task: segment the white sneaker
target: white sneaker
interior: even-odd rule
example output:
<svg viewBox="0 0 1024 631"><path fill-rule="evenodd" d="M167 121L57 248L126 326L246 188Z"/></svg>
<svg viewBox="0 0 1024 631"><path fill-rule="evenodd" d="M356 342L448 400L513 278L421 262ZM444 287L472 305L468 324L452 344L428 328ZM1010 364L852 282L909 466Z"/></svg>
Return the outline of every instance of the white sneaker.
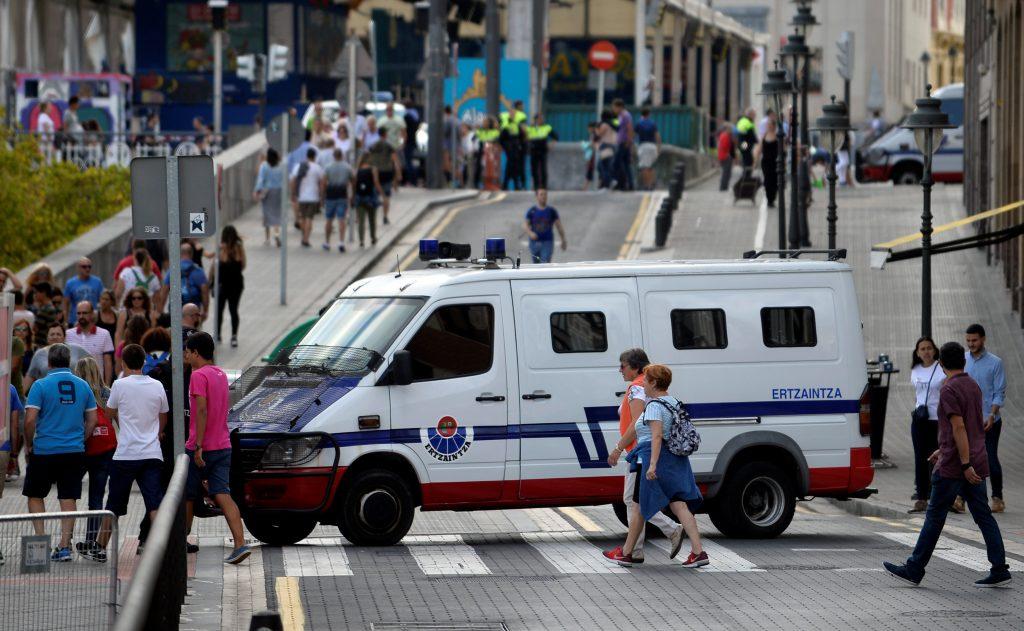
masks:
<svg viewBox="0 0 1024 631"><path fill-rule="evenodd" d="M684 529L680 525L672 534L670 538L672 545L669 557L670 559L674 559L678 554L681 548L684 536Z"/></svg>

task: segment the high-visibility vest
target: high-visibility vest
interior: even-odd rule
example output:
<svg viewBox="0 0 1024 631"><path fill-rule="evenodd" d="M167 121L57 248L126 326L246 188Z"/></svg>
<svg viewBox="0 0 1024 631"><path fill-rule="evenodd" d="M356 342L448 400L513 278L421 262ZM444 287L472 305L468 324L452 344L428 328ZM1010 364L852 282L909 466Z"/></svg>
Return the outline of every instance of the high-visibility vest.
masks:
<svg viewBox="0 0 1024 631"><path fill-rule="evenodd" d="M502 112L499 116L500 126L502 130L511 133L519 133L519 126L526 121L527 117L525 113L517 110L512 114L510 116L510 112Z"/></svg>
<svg viewBox="0 0 1024 631"><path fill-rule="evenodd" d="M527 139L531 141L538 140L546 140L552 131L552 127L547 124L542 125L531 125L526 127Z"/></svg>
<svg viewBox="0 0 1024 631"><path fill-rule="evenodd" d="M497 141L500 135L500 131L497 129L479 129L475 132L478 139L482 142L492 142Z"/></svg>
<svg viewBox="0 0 1024 631"><path fill-rule="evenodd" d="M755 128L754 123L750 119L744 116L738 120L736 127L738 134L744 134L750 132Z"/></svg>

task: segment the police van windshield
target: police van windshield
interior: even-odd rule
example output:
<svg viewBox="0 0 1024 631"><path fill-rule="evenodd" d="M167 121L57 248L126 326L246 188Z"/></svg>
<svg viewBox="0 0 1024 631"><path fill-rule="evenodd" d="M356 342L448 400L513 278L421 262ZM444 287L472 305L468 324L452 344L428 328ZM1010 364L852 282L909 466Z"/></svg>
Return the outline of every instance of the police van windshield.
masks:
<svg viewBox="0 0 1024 631"><path fill-rule="evenodd" d="M368 348L382 355L426 301L422 298L369 298L339 298L316 323L299 344L356 348Z"/></svg>

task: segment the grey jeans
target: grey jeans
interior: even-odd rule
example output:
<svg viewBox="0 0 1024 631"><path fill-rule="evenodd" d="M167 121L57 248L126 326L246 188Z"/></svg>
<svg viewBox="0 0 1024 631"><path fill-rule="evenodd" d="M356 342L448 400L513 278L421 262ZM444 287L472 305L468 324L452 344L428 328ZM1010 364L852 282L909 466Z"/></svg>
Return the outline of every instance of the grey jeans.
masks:
<svg viewBox="0 0 1024 631"><path fill-rule="evenodd" d="M730 157L725 160L720 160L721 173L720 184L720 191L727 191L730 183L733 164L733 158Z"/></svg>

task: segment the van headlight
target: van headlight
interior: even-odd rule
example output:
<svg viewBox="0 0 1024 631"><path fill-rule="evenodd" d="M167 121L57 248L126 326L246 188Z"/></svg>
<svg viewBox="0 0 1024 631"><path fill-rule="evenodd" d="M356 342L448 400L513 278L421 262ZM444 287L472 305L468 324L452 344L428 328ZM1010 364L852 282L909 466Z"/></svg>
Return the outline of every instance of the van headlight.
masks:
<svg viewBox="0 0 1024 631"><path fill-rule="evenodd" d="M319 455L321 436L307 436L281 439L270 443L265 449L260 463L261 467L272 468L299 466L311 462Z"/></svg>

